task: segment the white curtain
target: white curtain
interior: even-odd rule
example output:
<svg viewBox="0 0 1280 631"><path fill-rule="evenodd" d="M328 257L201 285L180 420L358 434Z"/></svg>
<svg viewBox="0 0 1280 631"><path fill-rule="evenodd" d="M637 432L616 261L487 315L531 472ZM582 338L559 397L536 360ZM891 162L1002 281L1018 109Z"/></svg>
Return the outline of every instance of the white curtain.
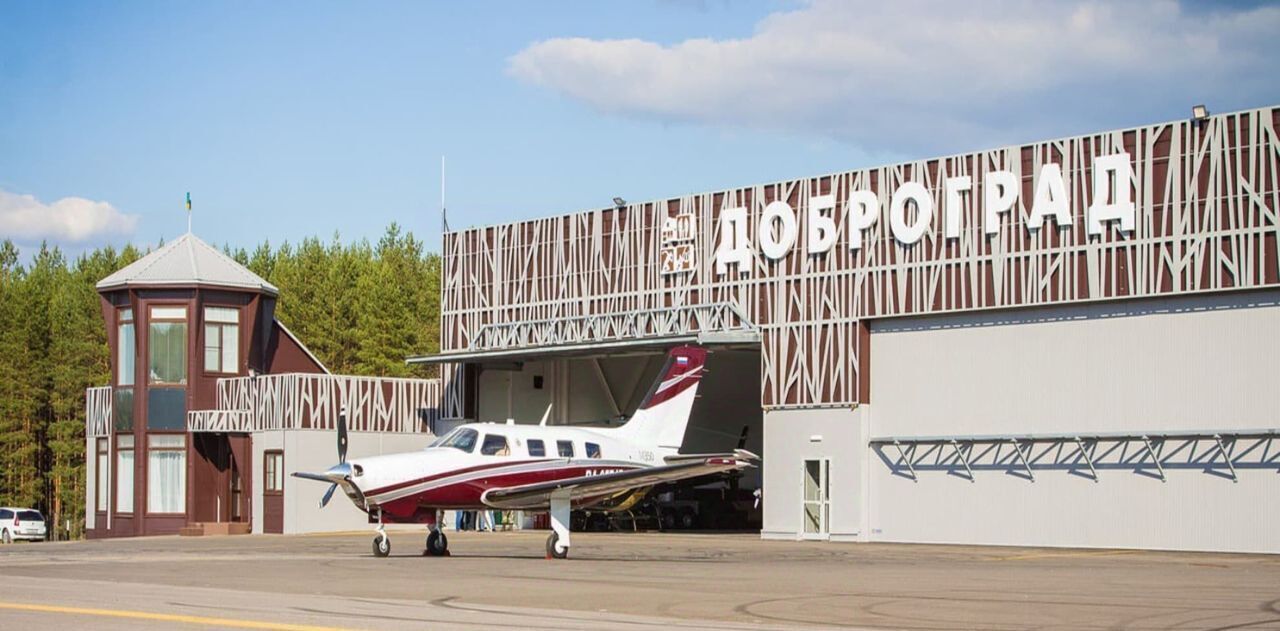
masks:
<svg viewBox="0 0 1280 631"><path fill-rule="evenodd" d="M148 513L185 513L185 455L185 451L171 450L150 450L148 462Z"/></svg>
<svg viewBox="0 0 1280 631"><path fill-rule="evenodd" d="M93 510L98 511L106 511L108 507L110 484L108 466L109 468L109 453L107 453L104 443L105 439L98 439L99 443L97 456L95 464L97 485L96 492L96 504Z"/></svg>
<svg viewBox="0 0 1280 631"><path fill-rule="evenodd" d="M117 502L116 513L132 513L134 509L133 493L134 489L134 452L130 450L117 450L116 482Z"/></svg>

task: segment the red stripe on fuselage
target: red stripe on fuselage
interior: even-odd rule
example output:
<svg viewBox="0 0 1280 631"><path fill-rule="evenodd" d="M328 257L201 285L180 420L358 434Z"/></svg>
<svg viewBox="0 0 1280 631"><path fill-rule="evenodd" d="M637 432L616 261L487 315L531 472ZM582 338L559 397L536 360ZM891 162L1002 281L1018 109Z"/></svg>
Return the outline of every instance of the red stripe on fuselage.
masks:
<svg viewBox="0 0 1280 631"><path fill-rule="evenodd" d="M531 460L507 461L483 464L465 468L452 470L432 475L396 483L382 487L363 491L366 497L370 497L383 494L430 481L481 470L551 461L554 459L535 459Z"/></svg>
<svg viewBox="0 0 1280 631"><path fill-rule="evenodd" d="M460 480L378 504L382 510L400 516L410 516L420 507L430 507L436 509L477 509L484 508L481 498L484 492L492 488L507 488L537 483L548 482L585 476L588 471L610 472L644 468L640 465L575 463L532 470L498 474L490 476L479 474ZM432 479L460 474L462 469L443 476L434 476Z"/></svg>

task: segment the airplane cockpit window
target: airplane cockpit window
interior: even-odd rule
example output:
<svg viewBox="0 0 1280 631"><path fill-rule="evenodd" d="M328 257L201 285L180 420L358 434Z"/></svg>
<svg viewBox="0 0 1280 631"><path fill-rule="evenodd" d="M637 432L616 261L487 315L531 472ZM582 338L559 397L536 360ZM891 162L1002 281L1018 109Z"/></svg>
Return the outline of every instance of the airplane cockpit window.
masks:
<svg viewBox="0 0 1280 631"><path fill-rule="evenodd" d="M572 441L565 440L557 441L557 449L559 456L571 458L574 456L574 450Z"/></svg>
<svg viewBox="0 0 1280 631"><path fill-rule="evenodd" d="M585 447L586 454L588 458L597 459L601 458L602 454L600 446L596 443L586 442Z"/></svg>
<svg viewBox="0 0 1280 631"><path fill-rule="evenodd" d="M530 456L537 457L545 456L545 447L544 442L540 439L529 439L527 442L528 451Z"/></svg>
<svg viewBox="0 0 1280 631"><path fill-rule="evenodd" d="M487 434L482 442L481 455L492 455L505 456L510 455L510 449L505 436L494 434Z"/></svg>
<svg viewBox="0 0 1280 631"><path fill-rule="evenodd" d="M468 428L458 428L433 444L433 446L454 448L470 454L474 450L478 437L478 431Z"/></svg>

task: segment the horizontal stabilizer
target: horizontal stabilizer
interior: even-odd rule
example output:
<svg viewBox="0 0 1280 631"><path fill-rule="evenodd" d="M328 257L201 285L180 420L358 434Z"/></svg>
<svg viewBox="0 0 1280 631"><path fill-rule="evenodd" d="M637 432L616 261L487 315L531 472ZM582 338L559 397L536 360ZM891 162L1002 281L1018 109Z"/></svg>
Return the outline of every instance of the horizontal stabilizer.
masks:
<svg viewBox="0 0 1280 631"><path fill-rule="evenodd" d="M677 454L664 457L666 463L671 464L693 460L702 460L710 458L734 458L748 461L753 463L757 463L761 460L759 456L749 451L742 449L736 449L730 453L681 454Z"/></svg>
<svg viewBox="0 0 1280 631"><path fill-rule="evenodd" d="M548 507L552 493L566 490L573 502L592 499L663 483L753 467L754 461L738 457L734 454L723 454L653 467L648 467L603 474L591 475L511 487L490 489L482 495L481 500L486 506L507 510L536 510Z"/></svg>

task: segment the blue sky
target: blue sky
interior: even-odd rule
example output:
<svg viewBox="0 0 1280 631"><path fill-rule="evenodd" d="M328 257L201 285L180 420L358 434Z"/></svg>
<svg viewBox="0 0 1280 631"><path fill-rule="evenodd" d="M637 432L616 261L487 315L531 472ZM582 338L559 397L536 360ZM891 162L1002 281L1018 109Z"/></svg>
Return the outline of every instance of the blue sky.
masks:
<svg viewBox="0 0 1280 631"><path fill-rule="evenodd" d="M1006 2L1000 4L674 1L633 3L35 2L0 0L0 233L28 249L45 238L73 252L107 243L153 243L185 232L184 193L193 193L196 233L208 241L246 247L312 236L374 239L394 220L436 245L439 228L440 156L446 156L450 223L455 228L603 207L615 195L638 201L1182 117L1196 101L1222 112L1279 103L1280 8L1270 3L1185 3L1145 0L1117 4Z"/></svg>

